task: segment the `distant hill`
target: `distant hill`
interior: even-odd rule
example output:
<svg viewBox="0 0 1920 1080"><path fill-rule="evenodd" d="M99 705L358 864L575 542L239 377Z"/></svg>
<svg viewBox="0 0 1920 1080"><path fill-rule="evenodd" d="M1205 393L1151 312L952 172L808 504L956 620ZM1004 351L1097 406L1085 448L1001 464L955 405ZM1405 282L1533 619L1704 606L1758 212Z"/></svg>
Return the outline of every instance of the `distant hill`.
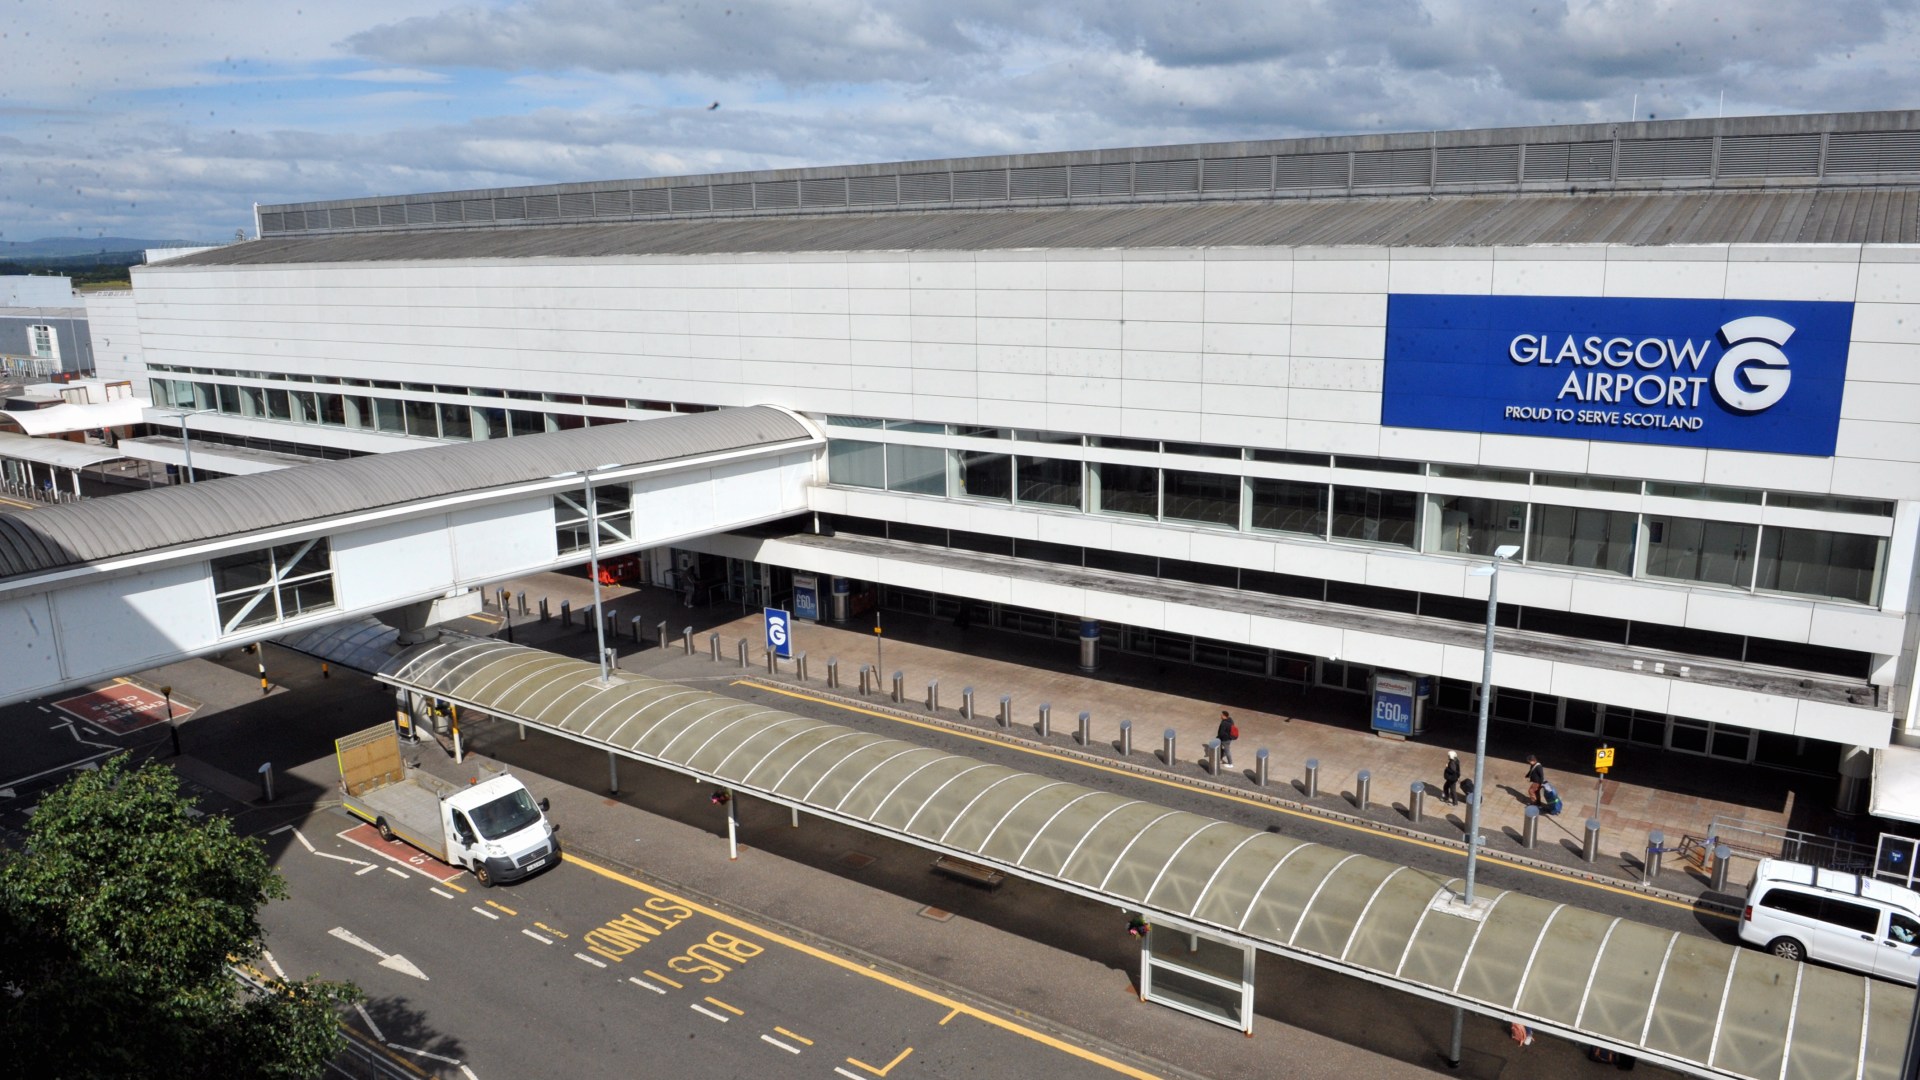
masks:
<svg viewBox="0 0 1920 1080"><path fill-rule="evenodd" d="M204 246L207 241L161 240L104 236L100 237L57 237L26 241L0 241L0 260L67 258L111 253L141 251L152 248L188 246Z"/></svg>

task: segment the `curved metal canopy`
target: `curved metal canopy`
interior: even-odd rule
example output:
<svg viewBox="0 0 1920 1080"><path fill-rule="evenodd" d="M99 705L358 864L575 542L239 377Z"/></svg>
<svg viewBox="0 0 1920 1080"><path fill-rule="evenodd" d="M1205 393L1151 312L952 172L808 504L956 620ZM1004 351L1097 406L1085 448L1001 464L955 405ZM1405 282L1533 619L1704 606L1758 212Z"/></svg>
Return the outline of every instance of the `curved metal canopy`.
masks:
<svg viewBox="0 0 1920 1080"><path fill-rule="evenodd" d="M892 837L1397 988L1619 1049L1701 1076L1820 1080L1896 1077L1915 996L1909 989L1510 892L1489 891L1492 906L1476 921L1446 911L1456 882L1431 873L674 684L625 674L603 687L594 665L499 641L451 637L394 659L379 679Z"/></svg>

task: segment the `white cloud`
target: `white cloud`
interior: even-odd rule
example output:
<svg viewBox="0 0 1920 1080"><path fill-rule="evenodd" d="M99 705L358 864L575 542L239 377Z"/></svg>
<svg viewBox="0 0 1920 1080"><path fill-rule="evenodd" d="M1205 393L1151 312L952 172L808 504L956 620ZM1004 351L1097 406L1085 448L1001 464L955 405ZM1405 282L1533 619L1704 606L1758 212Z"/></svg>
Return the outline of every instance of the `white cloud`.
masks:
<svg viewBox="0 0 1920 1080"><path fill-rule="evenodd" d="M1761 7L1654 0L1215 0L1088 0L1069 6L998 0L744 0L700 4L611 0L339 0L299 7L215 0L129 5L120 0L32 1L33 16L7 29L9 76L0 86L0 234L11 240L77 228L219 238L250 222L252 203L678 173L1218 140L1624 119L1637 95L1641 116L1713 115L1762 113L1839 111L1910 106L1920 85L1916 0L1775 0Z"/></svg>

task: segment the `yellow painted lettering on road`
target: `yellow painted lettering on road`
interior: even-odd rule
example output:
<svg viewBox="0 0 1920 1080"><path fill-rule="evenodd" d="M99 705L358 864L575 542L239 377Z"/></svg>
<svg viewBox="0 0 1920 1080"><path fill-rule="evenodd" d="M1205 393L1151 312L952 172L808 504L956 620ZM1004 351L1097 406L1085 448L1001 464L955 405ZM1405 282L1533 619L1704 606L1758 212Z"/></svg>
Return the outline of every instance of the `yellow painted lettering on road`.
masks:
<svg viewBox="0 0 1920 1080"><path fill-rule="evenodd" d="M709 935L704 942L688 948L686 952L669 960L667 965L678 973L691 976L700 975L700 982L709 984L721 981L733 966L741 965L764 952L764 947L750 941L717 931ZM733 961L732 967L725 961Z"/></svg>
<svg viewBox="0 0 1920 1080"><path fill-rule="evenodd" d="M602 956L619 961L692 916L693 912L684 906L655 897L625 914L583 934L582 941L590 950Z"/></svg>
<svg viewBox="0 0 1920 1080"><path fill-rule="evenodd" d="M885 1066L877 1068L849 1057L845 1059L851 1064L876 1076L886 1077L890 1071L913 1052L913 1047L908 1047Z"/></svg>

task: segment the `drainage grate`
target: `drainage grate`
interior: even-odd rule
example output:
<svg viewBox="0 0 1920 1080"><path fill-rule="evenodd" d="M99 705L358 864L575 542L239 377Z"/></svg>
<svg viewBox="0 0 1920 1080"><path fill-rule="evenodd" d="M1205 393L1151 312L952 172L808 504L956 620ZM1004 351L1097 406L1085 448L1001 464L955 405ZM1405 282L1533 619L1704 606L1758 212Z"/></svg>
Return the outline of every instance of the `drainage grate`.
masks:
<svg viewBox="0 0 1920 1080"><path fill-rule="evenodd" d="M840 864L853 869L863 869L875 862L875 857L860 852L848 852L835 860Z"/></svg>
<svg viewBox="0 0 1920 1080"><path fill-rule="evenodd" d="M945 922L950 920L955 916L952 912L932 906L927 906L920 909L917 914L923 917L939 922Z"/></svg>

